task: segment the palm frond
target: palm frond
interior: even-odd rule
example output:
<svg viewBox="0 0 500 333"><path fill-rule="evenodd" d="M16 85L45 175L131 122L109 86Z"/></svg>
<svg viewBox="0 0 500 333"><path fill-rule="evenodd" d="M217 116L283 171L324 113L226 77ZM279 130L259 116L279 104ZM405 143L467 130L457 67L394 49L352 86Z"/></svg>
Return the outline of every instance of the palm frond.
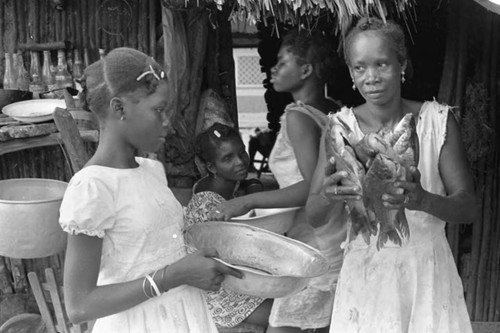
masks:
<svg viewBox="0 0 500 333"><path fill-rule="evenodd" d="M305 22L307 22L306 26L311 26L313 21L322 17L328 16L336 33L345 34L353 19L369 15L378 17L385 19L389 12L394 13L403 17L408 17L407 10L413 6L413 0L235 0L234 9L232 15L232 19L245 19L251 23L262 22L266 22L271 19L280 23L295 26L299 26ZM230 0L217 0L219 4Z"/></svg>

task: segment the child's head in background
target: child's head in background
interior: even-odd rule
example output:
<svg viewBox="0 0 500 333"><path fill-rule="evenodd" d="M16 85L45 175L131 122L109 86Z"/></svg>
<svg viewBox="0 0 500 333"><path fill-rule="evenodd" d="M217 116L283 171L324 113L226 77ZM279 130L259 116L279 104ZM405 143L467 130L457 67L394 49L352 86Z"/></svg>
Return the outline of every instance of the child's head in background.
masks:
<svg viewBox="0 0 500 333"><path fill-rule="evenodd" d="M228 180L239 181L246 179L248 174L249 158L248 154L245 149L245 146L238 131L231 127L218 123L216 123L205 131L197 136L196 141L196 154L206 165L208 172L214 177L222 177Z"/></svg>

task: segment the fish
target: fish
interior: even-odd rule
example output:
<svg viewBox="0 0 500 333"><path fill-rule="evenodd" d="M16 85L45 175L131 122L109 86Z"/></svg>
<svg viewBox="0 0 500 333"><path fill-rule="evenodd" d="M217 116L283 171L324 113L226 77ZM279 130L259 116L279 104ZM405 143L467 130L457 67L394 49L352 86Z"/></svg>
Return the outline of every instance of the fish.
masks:
<svg viewBox="0 0 500 333"><path fill-rule="evenodd" d="M339 118L332 115L329 116L328 129L325 139L326 156L335 163L336 171L345 171L348 175L342 185L356 186L361 189L362 200L348 200L347 205L349 209L352 222L350 240L361 234L366 243L370 245L370 236L378 234L376 247L380 250L388 240L401 246L404 239L410 238L410 228L403 208L397 209L389 209L382 204L382 195L388 192L396 181L408 180L411 174L410 168L418 165L418 155L419 147L414 116L410 113L403 117L394 128L383 128L375 133L368 133L361 140L357 140L351 128Z"/></svg>
<svg viewBox="0 0 500 333"><path fill-rule="evenodd" d="M377 243L377 248L380 249L389 240L399 245L402 245L402 240L410 237L410 231L408 222L403 207L396 210L385 207L382 203L382 194L389 192L391 186L397 181L408 181L411 175L410 168L418 166L418 138L416 130L416 123L413 114L407 113L392 130L388 128L384 128L377 132L377 140L381 139L385 142L384 151L380 150L366 170L366 175L363 180L363 185L364 193L363 200L369 216L371 219L375 219L379 229ZM380 147L379 143L376 147Z"/></svg>
<svg viewBox="0 0 500 333"><path fill-rule="evenodd" d="M335 171L345 171L347 176L343 181L342 185L349 186L357 186L361 191L361 197L363 188L362 181L365 176L365 169L362 163L356 157L355 152L348 139L352 137L353 132L345 123L341 122L335 117L329 117L327 136L325 136L325 147L328 159L335 162ZM375 235L377 230L375 225L370 222L366 208L361 200L346 200L350 212L352 232L350 234L351 240L361 233L366 243L370 244L370 235Z"/></svg>
<svg viewBox="0 0 500 333"><path fill-rule="evenodd" d="M389 240L401 246L403 238L408 238L410 233L409 226L404 212L404 208L396 209L392 209L385 207L382 203L382 194L389 192L395 181L406 179L406 170L403 165L384 154L378 154L368 170L363 180L363 187L364 191L363 202L371 220L375 222L379 227L377 243L377 249L380 249Z"/></svg>

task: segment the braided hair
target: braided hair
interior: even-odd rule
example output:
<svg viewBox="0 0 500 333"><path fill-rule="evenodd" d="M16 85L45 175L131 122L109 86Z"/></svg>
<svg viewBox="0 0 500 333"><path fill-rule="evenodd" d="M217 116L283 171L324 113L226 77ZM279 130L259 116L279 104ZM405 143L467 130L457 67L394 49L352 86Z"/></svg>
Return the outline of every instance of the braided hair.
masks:
<svg viewBox="0 0 500 333"><path fill-rule="evenodd" d="M315 76L326 84L333 76L339 61L335 49L335 45L332 40L328 38L318 31L295 30L287 34L282 41L281 47L293 54L298 58L297 61L299 65L309 64L313 65Z"/></svg>
<svg viewBox="0 0 500 333"><path fill-rule="evenodd" d="M112 50L102 59L89 65L85 70L81 79L81 83L83 90L80 95L84 108L93 112L97 115L99 119L104 119L106 116L110 100L115 97L130 95L133 99L137 96L146 96L154 93L159 85L161 80L165 80L166 76L159 64L147 55L137 50L130 48L123 47ZM136 95L137 92L142 95Z"/></svg>
<svg viewBox="0 0 500 333"><path fill-rule="evenodd" d="M214 163L216 156L218 147L224 142L234 142L243 143L242 139L238 131L234 128L224 125L220 123L215 123L203 132L199 134L196 138L195 143L195 152L198 157L205 163L209 162Z"/></svg>
<svg viewBox="0 0 500 333"><path fill-rule="evenodd" d="M393 21L389 20L385 22L377 18L366 17L361 19L348 31L344 40L343 50L344 52L344 58L347 65L350 66L350 57L349 53L351 45L356 36L361 33L367 31L373 31L377 33L382 37L388 41L391 47L396 54L399 62L402 66L408 59L408 53L405 38L405 34L399 25Z"/></svg>

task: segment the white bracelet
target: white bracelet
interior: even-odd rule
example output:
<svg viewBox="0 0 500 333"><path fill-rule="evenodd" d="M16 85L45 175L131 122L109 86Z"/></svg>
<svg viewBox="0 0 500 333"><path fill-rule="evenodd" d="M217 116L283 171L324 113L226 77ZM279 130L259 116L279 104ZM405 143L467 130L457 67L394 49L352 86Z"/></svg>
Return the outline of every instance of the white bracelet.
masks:
<svg viewBox="0 0 500 333"><path fill-rule="evenodd" d="M156 294L155 296L159 296L161 295L160 291L153 278L148 274L146 277L150 283L151 286Z"/></svg>

